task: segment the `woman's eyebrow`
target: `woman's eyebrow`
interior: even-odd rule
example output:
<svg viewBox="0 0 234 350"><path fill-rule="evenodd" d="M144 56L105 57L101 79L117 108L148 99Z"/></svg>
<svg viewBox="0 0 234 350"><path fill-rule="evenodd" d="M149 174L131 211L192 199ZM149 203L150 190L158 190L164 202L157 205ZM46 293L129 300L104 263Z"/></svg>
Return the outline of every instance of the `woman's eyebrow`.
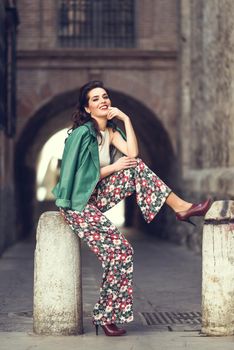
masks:
<svg viewBox="0 0 234 350"><path fill-rule="evenodd" d="M99 97L99 95L96 95L91 98ZM101 96L107 95L107 93L105 93Z"/></svg>

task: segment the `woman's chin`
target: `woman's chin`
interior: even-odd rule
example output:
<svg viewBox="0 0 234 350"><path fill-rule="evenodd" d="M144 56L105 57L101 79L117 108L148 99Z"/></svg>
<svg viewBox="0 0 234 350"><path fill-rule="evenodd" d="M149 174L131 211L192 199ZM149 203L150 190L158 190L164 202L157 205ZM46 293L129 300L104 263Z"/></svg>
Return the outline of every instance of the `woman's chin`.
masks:
<svg viewBox="0 0 234 350"><path fill-rule="evenodd" d="M105 119L107 119L107 113L104 113L99 116L99 117Z"/></svg>
<svg viewBox="0 0 234 350"><path fill-rule="evenodd" d="M104 114L93 115L94 118L97 119L95 118L102 119L107 119L107 114L108 113Z"/></svg>

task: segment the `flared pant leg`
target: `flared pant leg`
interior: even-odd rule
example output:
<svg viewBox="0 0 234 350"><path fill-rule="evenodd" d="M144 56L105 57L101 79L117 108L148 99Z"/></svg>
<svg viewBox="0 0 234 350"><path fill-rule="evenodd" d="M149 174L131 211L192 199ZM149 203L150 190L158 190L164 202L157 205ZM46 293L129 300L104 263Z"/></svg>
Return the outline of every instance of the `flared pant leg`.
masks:
<svg viewBox="0 0 234 350"><path fill-rule="evenodd" d="M140 158L137 158L137 166L119 171L101 180L97 185L85 209L81 212L60 208L61 213L74 232L85 241L101 262L104 270L103 277L100 289L100 297L93 310L93 323L97 324L120 323L129 322L133 320L133 291L132 287L133 267L133 248L120 231L106 217L103 213L115 205L121 200L135 192L137 202L147 223L150 222L158 212L171 191L169 187L153 172L148 167Z"/></svg>
<svg viewBox="0 0 234 350"><path fill-rule="evenodd" d="M68 210L60 208L60 212L64 216L65 220L76 234L87 243L91 250L95 253L102 264L103 269L103 273L99 299L95 305L93 311L93 324L106 324L131 322L133 319L133 295L132 283L133 277L133 248L123 235L97 207L90 202L81 213L72 210Z"/></svg>
<svg viewBox="0 0 234 350"><path fill-rule="evenodd" d="M139 158L136 158L137 162L137 166L116 172L107 177L103 178L96 187L94 194L96 195L96 206L103 212L108 210L125 198L136 192L136 200L139 207L146 222L150 223L161 208L169 194L171 193L171 189Z"/></svg>

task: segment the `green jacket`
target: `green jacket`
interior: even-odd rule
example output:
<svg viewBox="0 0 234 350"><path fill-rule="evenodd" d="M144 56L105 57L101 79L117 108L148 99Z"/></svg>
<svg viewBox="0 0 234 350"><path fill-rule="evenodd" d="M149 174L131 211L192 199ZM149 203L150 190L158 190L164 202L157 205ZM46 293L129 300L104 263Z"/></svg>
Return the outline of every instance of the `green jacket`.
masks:
<svg viewBox="0 0 234 350"><path fill-rule="evenodd" d="M59 207L68 208L73 210L82 211L86 205L93 191L100 179L100 165L97 139L95 131L91 122L90 121L73 130L71 134L68 137L64 147L59 180L57 184L52 190L52 192L56 198L55 204ZM123 154L112 145L111 146L111 164ZM117 127L117 129L121 134L125 141L126 137L122 130Z"/></svg>

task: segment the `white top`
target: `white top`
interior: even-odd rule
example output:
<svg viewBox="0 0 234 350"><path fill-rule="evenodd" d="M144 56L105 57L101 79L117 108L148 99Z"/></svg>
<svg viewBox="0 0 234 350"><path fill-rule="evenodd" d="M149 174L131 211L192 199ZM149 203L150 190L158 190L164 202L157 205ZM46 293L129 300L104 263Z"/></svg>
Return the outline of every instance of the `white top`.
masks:
<svg viewBox="0 0 234 350"><path fill-rule="evenodd" d="M110 135L108 130L107 127L105 131L100 131L102 135L102 143L100 144L101 139L99 138L101 137L97 136L98 145L99 153L100 167L102 167L106 166L110 164Z"/></svg>

